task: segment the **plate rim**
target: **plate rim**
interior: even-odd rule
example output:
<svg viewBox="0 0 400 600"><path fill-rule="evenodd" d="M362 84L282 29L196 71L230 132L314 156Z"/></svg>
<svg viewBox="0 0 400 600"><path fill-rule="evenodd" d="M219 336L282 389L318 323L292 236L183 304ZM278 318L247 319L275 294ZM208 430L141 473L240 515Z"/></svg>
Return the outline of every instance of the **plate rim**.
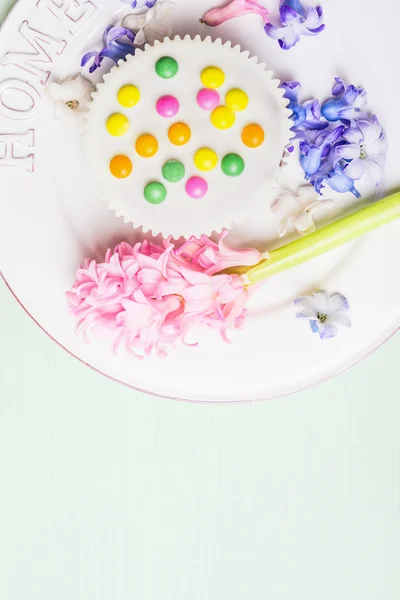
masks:
<svg viewBox="0 0 400 600"><path fill-rule="evenodd" d="M172 400L188 404L209 405L227 405L250 404L273 400L292 396L298 393L306 391L337 377L338 376L345 373L369 357L396 335L400 329L400 322L393 331L375 346L357 359L351 362L342 369L338 369L329 375L297 389L284 393L278 394L274 394L264 397L239 400L208 400L190 399L150 392L120 380L104 372L88 363L83 359L76 355L48 332L35 318L29 311L16 294L0 269L0 276L6 287L14 299L40 330L53 342L70 356L88 368L111 381L121 385L127 388L154 398L159 398L167 400Z"/></svg>

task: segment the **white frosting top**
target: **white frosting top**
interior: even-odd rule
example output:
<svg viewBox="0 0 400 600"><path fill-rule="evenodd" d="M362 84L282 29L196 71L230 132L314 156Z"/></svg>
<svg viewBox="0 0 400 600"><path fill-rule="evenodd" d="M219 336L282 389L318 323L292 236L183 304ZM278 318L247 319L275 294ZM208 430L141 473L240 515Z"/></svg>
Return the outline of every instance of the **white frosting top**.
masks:
<svg viewBox="0 0 400 600"><path fill-rule="evenodd" d="M98 86L89 107L84 139L88 163L99 192L116 214L144 231L175 237L206 234L228 228L234 223L240 223L255 203L262 201L278 169L284 149L290 138L290 113L286 107L288 103L271 72L237 46L232 48L230 43L186 36L185 38L166 39L118 63ZM210 113L197 105L197 93L204 87L200 78L202 70L209 66L217 66L225 73L225 83L217 89L224 105L226 92L233 88L240 88L248 94L249 104L245 110L236 113L236 120L233 126L225 130L215 129L210 120ZM202 147L210 148L217 153L219 161L213 170L206 172L199 171L194 164L194 153ZM259 124L265 130L265 142L257 148L249 148L242 141L241 134L244 127L252 123ZM237 153L245 162L245 169L239 177L228 177L221 169L221 159L229 153ZM158 151L152 158L143 158L135 151L135 142L141 134L151 134L158 140ZM132 174L123 179L116 179L109 170L110 160L117 155L127 155L133 164ZM176 122L184 122L190 127L192 135L190 141L182 146L173 145L168 138L168 128ZM166 118L159 115L156 109L156 101L163 95L173 95L179 100L180 110L173 118ZM185 165L185 177L177 183L170 183L163 178L162 167L170 159L177 159ZM133 108L125 108L118 103L117 94L120 88L128 83L140 89L140 101ZM144 186L153 181L161 182L167 188L167 198L161 204L155 205L145 201ZM106 122L112 113L123 113L129 120L129 130L122 136L113 136L107 131ZM178 72L172 79L164 79L158 76L155 69L156 61L163 56L173 57L179 64ZM189 197L184 186L191 176L201 176L208 182L208 192L204 197L197 199Z"/></svg>

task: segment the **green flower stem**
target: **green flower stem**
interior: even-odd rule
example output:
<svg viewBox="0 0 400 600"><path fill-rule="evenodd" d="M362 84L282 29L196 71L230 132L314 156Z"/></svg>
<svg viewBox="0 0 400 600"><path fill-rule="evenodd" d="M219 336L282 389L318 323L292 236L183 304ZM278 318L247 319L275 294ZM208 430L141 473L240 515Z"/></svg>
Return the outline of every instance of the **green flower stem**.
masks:
<svg viewBox="0 0 400 600"><path fill-rule="evenodd" d="M267 278L303 263L322 254L330 251L338 247L399 218L400 218L400 192L374 203L315 232L270 252L269 257L247 271L242 276L247 285L255 284Z"/></svg>

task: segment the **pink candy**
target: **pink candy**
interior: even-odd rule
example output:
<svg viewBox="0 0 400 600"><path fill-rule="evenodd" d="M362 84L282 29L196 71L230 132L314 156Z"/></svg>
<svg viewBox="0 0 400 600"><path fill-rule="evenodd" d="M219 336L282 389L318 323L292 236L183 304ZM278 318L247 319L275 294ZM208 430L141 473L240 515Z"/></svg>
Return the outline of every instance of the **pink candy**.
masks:
<svg viewBox="0 0 400 600"><path fill-rule="evenodd" d="M198 199L204 197L208 191L208 185L206 181L201 177L197 176L192 176L194 177L189 178L186 184L186 191L188 195L192 198Z"/></svg>
<svg viewBox="0 0 400 600"><path fill-rule="evenodd" d="M170 118L176 115L180 107L178 99L175 96L167 95L159 98L156 104L156 108L159 115L163 117Z"/></svg>
<svg viewBox="0 0 400 600"><path fill-rule="evenodd" d="M197 102L200 107L205 110L210 111L217 107L220 103L220 96L218 92L213 89L205 88L200 90L197 96Z"/></svg>

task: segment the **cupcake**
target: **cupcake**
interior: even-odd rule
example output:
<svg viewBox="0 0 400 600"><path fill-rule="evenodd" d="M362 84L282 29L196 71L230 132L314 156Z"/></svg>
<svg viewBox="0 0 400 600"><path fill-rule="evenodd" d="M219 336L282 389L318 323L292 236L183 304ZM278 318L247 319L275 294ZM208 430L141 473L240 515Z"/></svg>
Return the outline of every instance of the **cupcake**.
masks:
<svg viewBox="0 0 400 600"><path fill-rule="evenodd" d="M179 238L219 232L241 221L263 203L279 168L282 153L290 138L290 113L277 80L253 57L228 43L187 37L167 39L132 55L114 67L99 85L90 104L84 135L85 152L91 173L101 195L116 215L146 232Z"/></svg>

